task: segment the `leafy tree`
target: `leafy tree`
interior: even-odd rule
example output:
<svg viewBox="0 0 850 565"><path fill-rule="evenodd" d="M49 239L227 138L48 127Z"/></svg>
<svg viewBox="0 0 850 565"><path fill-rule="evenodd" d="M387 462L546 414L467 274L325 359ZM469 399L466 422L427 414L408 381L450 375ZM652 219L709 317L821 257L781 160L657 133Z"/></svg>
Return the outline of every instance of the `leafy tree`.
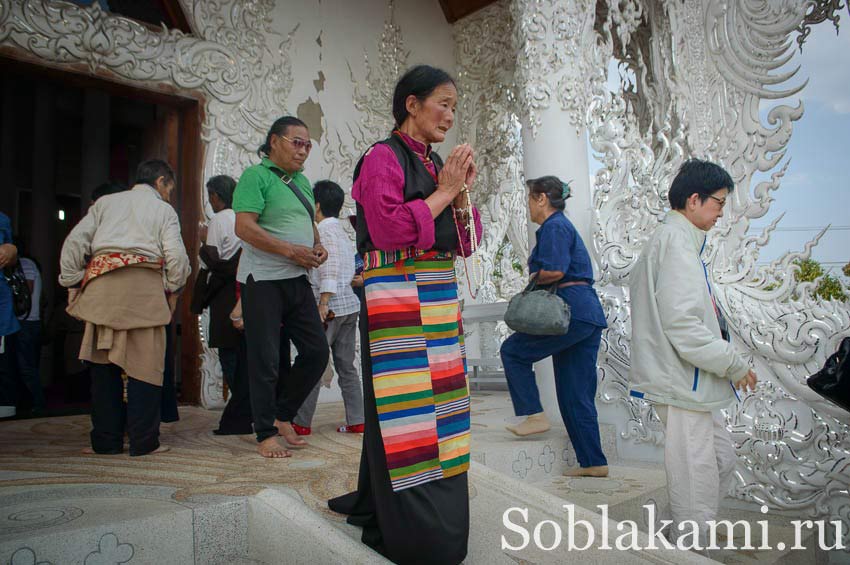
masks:
<svg viewBox="0 0 850 565"><path fill-rule="evenodd" d="M830 274L826 274L821 264L817 261L812 259L794 261L801 268L796 278L800 282L814 282L818 277L822 277L815 290L815 295L823 299L830 300L837 300L845 303L849 298L844 293L838 278ZM850 271L850 263L843 268L845 275Z"/></svg>

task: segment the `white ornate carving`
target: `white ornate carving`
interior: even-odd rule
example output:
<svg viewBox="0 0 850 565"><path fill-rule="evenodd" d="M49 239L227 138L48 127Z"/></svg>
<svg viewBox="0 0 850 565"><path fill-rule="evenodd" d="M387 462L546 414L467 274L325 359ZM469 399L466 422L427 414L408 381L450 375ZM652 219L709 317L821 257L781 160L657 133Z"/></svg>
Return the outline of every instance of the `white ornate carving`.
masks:
<svg viewBox="0 0 850 565"><path fill-rule="evenodd" d="M548 108L553 97L557 98L562 109L570 114L570 122L578 129L583 128L589 93L586 87L590 67L586 66L582 54L592 46L585 41L593 39L592 29L596 4L595 0L580 0L565 2L554 0L515 0L511 5L514 27L514 38L516 49L516 76L523 113L528 115L534 137L540 124L539 110Z"/></svg>
<svg viewBox="0 0 850 565"><path fill-rule="evenodd" d="M747 235L750 220L764 216L788 166L783 160L794 122L802 117L802 104L773 106L764 125L758 115L761 101L794 95L803 85L784 87L796 72L777 72L793 55L792 32L804 17L805 3L757 1L688 0L667 2L662 11L653 2L644 2L642 23L617 24L623 3L611 2L597 16L598 40L593 48L616 58L633 75L615 95L595 86L586 121L592 146L603 166L594 181L594 206L597 216L594 246L602 269L603 299L609 322L600 358L600 400L625 405L629 423L622 437L657 444L662 437L656 417L645 404L626 398L629 332L627 278L644 242L667 208L666 190L682 159L693 154L723 163L737 184L723 221L709 238L710 274L737 343L750 354L763 384L728 416L739 447L738 496L817 516L841 516L846 522L850 513L846 474L850 460L848 415L808 391L804 381L850 332L850 313L846 304L815 299L812 284L797 285L794 280L795 259L808 257L819 236L800 253L790 253L768 266L757 266L758 250L766 244L778 220L756 237ZM755 174L772 173L769 180L754 183Z"/></svg>
<svg viewBox="0 0 850 565"><path fill-rule="evenodd" d="M267 128L285 103L292 84L288 47L291 36L280 37L272 30L269 14L274 5L273 0L181 0L194 34L187 35L177 30L154 30L129 19L104 12L96 1L87 7L56 0L19 0L0 4L0 43L9 53L38 59L39 63L79 72L79 65L85 65L89 73L137 85L141 88L202 93L206 102L202 138L206 146L205 177L226 173L236 177L250 164ZM205 406L220 405L221 374L216 355L204 345L202 357L202 401ZM277 52L269 52L268 44L278 44Z"/></svg>
<svg viewBox="0 0 850 565"><path fill-rule="evenodd" d="M454 28L459 98L457 126L459 141L471 144L476 152L476 162L480 171L473 196L486 228L479 252L484 268L484 284L478 296L478 301L491 302L509 297L524 286L525 265L528 254L527 207L522 166L522 143L517 104L517 90L513 81L515 61L512 39L512 21L507 2L502 0L458 22ZM466 277L460 265L457 273L462 285Z"/></svg>
<svg viewBox="0 0 850 565"><path fill-rule="evenodd" d="M352 178L355 166L370 145L387 137L393 129L394 121L392 114L392 97L396 83L408 66L409 52L405 47L401 31L395 20L395 8L393 0L389 0L382 33L377 48L376 62L372 63L368 52L364 50L365 77L359 81L349 61L348 67L351 81L354 86L353 105L360 114L358 122L346 124L350 139L344 139L344 134L338 131L333 138L329 135L323 151L324 160L331 164L331 177L348 180ZM347 206L353 208L353 202L348 194Z"/></svg>

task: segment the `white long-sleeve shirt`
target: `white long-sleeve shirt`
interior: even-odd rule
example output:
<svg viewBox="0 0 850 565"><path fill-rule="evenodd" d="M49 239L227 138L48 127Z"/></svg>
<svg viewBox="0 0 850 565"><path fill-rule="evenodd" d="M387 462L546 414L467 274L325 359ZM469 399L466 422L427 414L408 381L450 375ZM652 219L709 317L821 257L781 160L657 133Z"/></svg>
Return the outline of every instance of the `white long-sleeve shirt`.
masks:
<svg viewBox="0 0 850 565"><path fill-rule="evenodd" d="M84 278L86 267L86 258L110 252L121 252L138 254L154 260L163 260L165 289L172 293L183 287L191 272L191 265L182 239L178 217L172 206L164 201L154 188L145 184L138 184L130 190L105 196L98 199L88 212L72 230L64 242L61 253L59 283L67 288L78 283Z"/></svg>
<svg viewBox="0 0 850 565"><path fill-rule="evenodd" d="M350 315L360 310L360 302L350 286L355 274L355 250L352 242L337 218L325 218L317 225L322 244L328 252L328 260L319 267L311 271L310 278L317 299L323 293L332 293L329 303L329 308L338 316Z"/></svg>

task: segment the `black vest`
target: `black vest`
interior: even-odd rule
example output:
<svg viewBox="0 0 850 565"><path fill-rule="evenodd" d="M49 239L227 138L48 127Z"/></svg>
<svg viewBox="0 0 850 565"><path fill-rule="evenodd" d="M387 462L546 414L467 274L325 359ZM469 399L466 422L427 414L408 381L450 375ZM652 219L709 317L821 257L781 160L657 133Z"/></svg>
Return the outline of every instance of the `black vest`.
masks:
<svg viewBox="0 0 850 565"><path fill-rule="evenodd" d="M405 182L404 191L404 201L408 202L419 199L424 200L436 191L436 184L434 179L416 154L409 148L405 142L396 135L392 135L387 139L377 143L386 145L392 149L404 173ZM451 207L449 206L434 220L435 226L435 241L432 250L455 252L458 246L458 235ZM362 206L357 203L357 221L356 230L357 250L361 255L376 249L371 239ZM443 166L441 158L436 153L432 152L430 156L434 164L438 175ZM365 155L360 160L355 168L353 178L356 183Z"/></svg>

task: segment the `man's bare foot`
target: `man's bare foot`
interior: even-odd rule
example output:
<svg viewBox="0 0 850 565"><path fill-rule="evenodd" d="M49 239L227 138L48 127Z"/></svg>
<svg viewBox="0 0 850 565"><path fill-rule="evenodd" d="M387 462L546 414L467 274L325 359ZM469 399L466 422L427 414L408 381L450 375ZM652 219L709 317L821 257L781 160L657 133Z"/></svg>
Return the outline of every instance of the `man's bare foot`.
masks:
<svg viewBox="0 0 850 565"><path fill-rule="evenodd" d="M293 428L290 422L283 422L276 419L274 424L278 431L278 435L282 437L290 447L305 447L309 445L307 441L300 437Z"/></svg>
<svg viewBox="0 0 850 565"><path fill-rule="evenodd" d="M161 444L158 448L149 453L150 454L155 454L168 452L172 449L170 447L162 445Z"/></svg>
<svg viewBox="0 0 850 565"><path fill-rule="evenodd" d="M291 457L291 452L284 448L279 442L276 436L272 436L259 443L258 447L258 451L263 457L270 458L282 458Z"/></svg>

